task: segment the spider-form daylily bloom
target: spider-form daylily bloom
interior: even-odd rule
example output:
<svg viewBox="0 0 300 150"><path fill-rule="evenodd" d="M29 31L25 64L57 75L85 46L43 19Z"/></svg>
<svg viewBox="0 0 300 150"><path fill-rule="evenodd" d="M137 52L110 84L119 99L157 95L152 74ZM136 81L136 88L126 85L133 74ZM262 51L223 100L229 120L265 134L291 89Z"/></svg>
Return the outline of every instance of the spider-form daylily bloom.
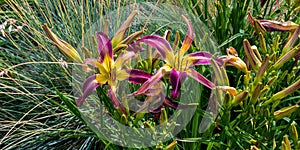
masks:
<svg viewBox="0 0 300 150"><path fill-rule="evenodd" d="M147 96L144 102L140 108L136 111L134 115L141 112L145 112L145 110L147 110L151 113L155 114L159 114L161 110L161 108L165 106L170 107L176 109L182 109L191 107L195 107L192 105L178 105L180 104L172 100L166 96L163 90L163 85L162 81L158 81L153 85L144 93L142 93L146 96ZM151 78L151 75L148 73L142 70L134 69L130 69L132 70L128 70L128 72L130 75L128 79L129 79L129 81L135 84L142 84L146 82L147 80Z"/></svg>
<svg viewBox="0 0 300 150"><path fill-rule="evenodd" d="M115 107L118 108L125 114L125 109L121 104L116 95L116 89L118 82L119 81L127 79L129 75L123 68L125 64L135 53L133 52L127 52L124 54L120 56L115 60L114 60L113 56L113 52L112 43L105 33L97 32L96 35L98 43L99 60L90 58L85 60L85 64L90 64L97 68L100 72L87 78L83 84L83 94L76 102L77 106L81 106L87 97L99 86L107 83L108 87L108 93Z"/></svg>
<svg viewBox="0 0 300 150"><path fill-rule="evenodd" d="M160 54L162 58L165 62L165 65L159 69L155 74L144 83L142 85L137 91L132 94L137 95L143 94L148 91L151 87L161 80L164 75L169 75L171 86L172 84L171 97L174 99L178 98L181 86L181 82L183 82L186 77L189 76L202 84L207 87L211 89L215 88L215 84L210 81L191 67L197 65L201 65L210 64L211 60L213 57L211 53L205 52L197 52L185 55L184 55L190 47L193 41L194 35L193 29L191 23L185 16L181 16L188 25L188 32L183 42L182 46L175 55L175 53L166 39L160 36L156 35L152 35L144 36L135 43L140 43L142 42L151 46L156 49ZM218 64L222 65L222 61L215 58Z"/></svg>

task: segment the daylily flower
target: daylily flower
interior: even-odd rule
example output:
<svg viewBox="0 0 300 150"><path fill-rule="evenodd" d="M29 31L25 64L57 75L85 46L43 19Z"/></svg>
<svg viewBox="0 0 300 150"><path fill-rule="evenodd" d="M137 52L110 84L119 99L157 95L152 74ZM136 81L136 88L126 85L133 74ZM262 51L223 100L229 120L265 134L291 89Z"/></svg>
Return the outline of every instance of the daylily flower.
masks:
<svg viewBox="0 0 300 150"><path fill-rule="evenodd" d="M108 85L108 93L112 101L112 102L116 108L120 108L123 113L125 114L125 109L121 104L116 95L116 89L118 82L118 81L128 79L129 75L123 68L126 61L130 59L133 55L134 57L134 52L128 52L120 56L115 60L114 61L113 55L113 51L112 44L108 37L104 33L98 32L96 34L98 44L99 60L90 58L85 60L85 64L90 64L97 68L100 72L87 78L83 84L83 94L76 102L78 106L81 106L87 97L99 86L107 83Z"/></svg>
<svg viewBox="0 0 300 150"><path fill-rule="evenodd" d="M157 35L153 35L145 36L138 40L137 39L137 44L142 42L151 46L157 50L166 64L162 67L137 90L133 95L138 95L143 94L147 91L154 85L165 75L169 75L170 79L170 82L172 86L171 95L173 99L178 98L180 89L181 88L181 84L188 75L205 86L211 89L215 87L215 84L210 81L191 67L197 65L201 65L210 64L211 59L213 58L212 54L205 52L197 52L185 55L184 55L190 47L193 41L194 35L193 29L191 23L185 16L181 16L188 25L188 32L179 51L175 55L173 50L170 45L165 38ZM222 61L218 59L214 59L221 65L222 65Z"/></svg>
<svg viewBox="0 0 300 150"><path fill-rule="evenodd" d="M191 105L180 105L176 102L172 100L166 96L163 90L163 86L162 81L158 81L153 85L144 93L143 94L147 96L144 103L143 104L136 112L134 115L141 112L146 110L146 109L150 112L154 114L159 114L163 106L164 107L165 106L170 107L176 109L182 109L190 107L194 107ZM142 84L146 82L147 80L151 78L151 75L148 73L144 71L135 69L131 69L133 70L128 70L129 76L129 81L135 84Z"/></svg>
<svg viewBox="0 0 300 150"><path fill-rule="evenodd" d="M226 65L233 66L242 71L245 73L249 72L248 71L247 67L244 61L238 57L238 53L237 52L233 47L230 47L226 49L227 56L222 56L218 58L224 61L224 65Z"/></svg>

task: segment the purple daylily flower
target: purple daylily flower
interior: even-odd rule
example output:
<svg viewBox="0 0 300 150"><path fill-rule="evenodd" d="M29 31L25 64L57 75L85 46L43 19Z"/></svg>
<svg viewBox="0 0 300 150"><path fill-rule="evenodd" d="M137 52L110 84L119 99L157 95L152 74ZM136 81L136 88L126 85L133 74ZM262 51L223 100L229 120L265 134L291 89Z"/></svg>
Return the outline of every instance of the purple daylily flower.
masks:
<svg viewBox="0 0 300 150"><path fill-rule="evenodd" d="M158 51L162 58L166 63L163 67L158 70L155 74L144 83L142 85L137 91L132 94L137 95L143 94L154 85L165 75L170 75L170 80L172 87L171 95L174 99L178 98L182 81L186 78L187 75L191 77L205 86L211 89L216 85L207 79L202 75L192 68L193 66L198 65L205 65L210 64L210 60L213 59L220 65L223 64L222 60L213 57L210 53L206 52L197 52L186 55L184 55L188 50L193 42L194 34L192 26L189 20L185 16L181 16L188 25L188 32L179 51L175 55L173 50L170 45L166 39L157 35L153 35L145 36L135 42L138 43L144 43L153 47Z"/></svg>
<svg viewBox="0 0 300 150"><path fill-rule="evenodd" d="M99 60L90 58L85 60L85 64L89 64L94 66L94 67L98 68L99 71L100 72L87 78L83 84L83 95L77 99L76 104L79 106L81 106L87 97L99 86L106 83L109 85L108 92L109 95L112 101L112 102L116 108L120 108L123 113L126 114L125 109L122 105L118 99L116 95L116 89L118 81L128 79L129 75L126 70L123 69L125 63L133 56L134 56L134 52L128 52L120 56L115 60L114 61L113 54L113 50L111 40L104 33L98 32L96 33L98 44Z"/></svg>

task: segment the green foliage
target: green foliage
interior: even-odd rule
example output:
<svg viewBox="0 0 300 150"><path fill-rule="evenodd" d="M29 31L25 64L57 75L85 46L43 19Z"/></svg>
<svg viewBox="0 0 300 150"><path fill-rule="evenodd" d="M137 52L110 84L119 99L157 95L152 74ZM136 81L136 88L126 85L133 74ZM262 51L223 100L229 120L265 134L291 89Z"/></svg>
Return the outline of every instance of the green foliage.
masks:
<svg viewBox="0 0 300 150"><path fill-rule="evenodd" d="M14 149L18 148L31 149L37 148L46 149L50 147L57 149L124 149L97 137L85 122L76 106L71 85L71 69L77 64L63 61L63 56L49 41L42 30L42 25L47 24L56 35L77 48L85 46L80 44L89 40L84 36L97 20L104 21L102 16L117 8L118 16L122 16L121 7L133 2L121 1L93 1L83 0L79 1L48 0L44 1L38 0L5 0L0 2L0 24L14 18L15 22L7 25L3 36L0 30L0 138L0 147L4 149ZM207 108L210 91L202 86L197 109L191 121L184 130L180 132L174 140L156 146L156 149L166 148L183 149L248 149L254 145L262 149L279 149L283 147L282 141L295 149L300 147L295 138L295 129L299 131L299 120L300 108L279 120L274 119L275 112L285 107L299 104L299 90L294 91L288 95L280 92L294 83L299 82L300 71L293 57L289 58L282 66L275 65L283 56L283 45L291 34L278 32L267 32L263 34L255 33L247 16L248 11L256 18L262 18L281 22L292 21L299 24L300 20L299 1L293 1L289 3L281 2L279 7L275 1L267 0L265 5L261 8L259 0L217 0L211 1L205 0L201 1L191 0L167 1L179 6L183 7L198 17L209 27L218 43L221 50L225 53L225 49L230 46L234 47L242 60L252 59L246 56L243 40L247 38L251 45L256 45L262 59L261 62L266 68L261 67L256 70L248 65L249 75L233 67L227 67L226 70L230 86L235 87L239 93L246 91L248 96L234 105L235 96L226 95L221 106L220 113L209 128L203 133L199 133L199 126ZM142 124L149 127L154 124L121 116L116 112L115 118L119 118L124 123ZM98 93L104 103L112 108L109 98L105 95L107 89L97 89ZM207 77L211 76L209 71L204 67L198 67L196 70ZM139 67L149 72L153 71L145 61ZM299 40L296 40L290 50L299 48ZM12 31L8 30L10 24L15 29L20 25L23 29ZM197 45L192 45L192 51L199 51ZM165 113L173 113L168 108ZM154 30L158 31L161 28L156 26ZM286 141L286 134L289 138L290 143ZM160 11L167 14L166 10ZM275 99L279 95L281 99Z"/></svg>

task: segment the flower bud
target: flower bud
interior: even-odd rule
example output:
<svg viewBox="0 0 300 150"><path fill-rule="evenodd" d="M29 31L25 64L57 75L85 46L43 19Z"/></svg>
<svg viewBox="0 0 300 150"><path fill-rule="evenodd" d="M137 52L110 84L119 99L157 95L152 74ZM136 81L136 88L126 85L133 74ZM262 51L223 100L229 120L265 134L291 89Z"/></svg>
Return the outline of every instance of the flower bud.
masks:
<svg viewBox="0 0 300 150"><path fill-rule="evenodd" d="M144 124L146 128L150 128L153 132L155 132L155 128L148 122L146 122L148 121L144 122Z"/></svg>
<svg viewBox="0 0 300 150"><path fill-rule="evenodd" d="M287 135L286 134L283 138L283 141L285 150L291 150L291 147L290 142Z"/></svg>
<svg viewBox="0 0 300 150"><path fill-rule="evenodd" d="M262 83L260 81L257 86L255 88L253 92L250 100L252 104L255 104L257 100L258 96L259 97L262 87Z"/></svg>
<svg viewBox="0 0 300 150"><path fill-rule="evenodd" d="M261 66L261 62L258 57L257 57L250 44L248 40L245 39L244 42L244 48L246 55L251 67L253 67L251 68L255 70L253 71L257 71L260 66Z"/></svg>
<svg viewBox="0 0 300 150"><path fill-rule="evenodd" d="M126 115L124 114L122 114L120 119L120 123L125 124L127 124L128 120Z"/></svg>
<svg viewBox="0 0 300 150"><path fill-rule="evenodd" d="M286 62L290 60L294 57L295 57L298 52L300 52L300 46L299 46L297 47L296 47L286 53L282 56L280 56L279 60L275 62L277 63L274 64L274 68L277 69L281 68Z"/></svg>
<svg viewBox="0 0 300 150"><path fill-rule="evenodd" d="M261 49L264 55L265 54L267 53L267 48L266 43L264 37L262 33L259 33L259 41Z"/></svg>
<svg viewBox="0 0 300 150"><path fill-rule="evenodd" d="M247 97L249 92L248 91L244 91L240 93L235 96L232 101L232 105L235 106L239 104L241 102Z"/></svg>
<svg viewBox="0 0 300 150"><path fill-rule="evenodd" d="M259 148L258 148L254 145L252 145L250 149L251 150L259 150Z"/></svg>
<svg viewBox="0 0 300 150"><path fill-rule="evenodd" d="M112 40L111 40L113 48L114 47L116 47L124 38L125 34L127 31L129 27L135 16L138 12L137 11L133 11L128 17L126 20L118 30L115 34Z"/></svg>
<svg viewBox="0 0 300 150"><path fill-rule="evenodd" d="M160 123L167 122L168 122L168 118L166 110L163 108L162 109L160 117Z"/></svg>
<svg viewBox="0 0 300 150"><path fill-rule="evenodd" d="M298 133L294 122L292 125L291 123L291 130L292 138L295 144L297 143L298 139Z"/></svg>
<svg viewBox="0 0 300 150"><path fill-rule="evenodd" d="M300 87L300 79L288 87L277 93L273 95L270 99L271 100L266 101L263 105L264 106L268 105L268 104L277 100L279 100L298 90Z"/></svg>
<svg viewBox="0 0 300 150"><path fill-rule="evenodd" d="M259 82L260 82L264 75L269 65L269 58L270 57L266 56L264 61L261 66L258 70L258 71L254 79L254 85L255 85Z"/></svg>
<svg viewBox="0 0 300 150"><path fill-rule="evenodd" d="M175 141L174 141L170 144L167 146L166 147L164 150L172 150L176 147L177 143L176 139Z"/></svg>
<svg viewBox="0 0 300 150"><path fill-rule="evenodd" d="M275 120L279 120L285 117L290 115L294 112L299 108L299 105L296 104L296 105L285 107L279 110L274 112L274 118Z"/></svg>
<svg viewBox="0 0 300 150"><path fill-rule="evenodd" d="M44 31L45 31L48 38L55 44L58 49L66 58L71 60L75 62L81 63L83 62L78 52L69 44L63 40L59 38L50 30L46 24L45 23L42 27Z"/></svg>

